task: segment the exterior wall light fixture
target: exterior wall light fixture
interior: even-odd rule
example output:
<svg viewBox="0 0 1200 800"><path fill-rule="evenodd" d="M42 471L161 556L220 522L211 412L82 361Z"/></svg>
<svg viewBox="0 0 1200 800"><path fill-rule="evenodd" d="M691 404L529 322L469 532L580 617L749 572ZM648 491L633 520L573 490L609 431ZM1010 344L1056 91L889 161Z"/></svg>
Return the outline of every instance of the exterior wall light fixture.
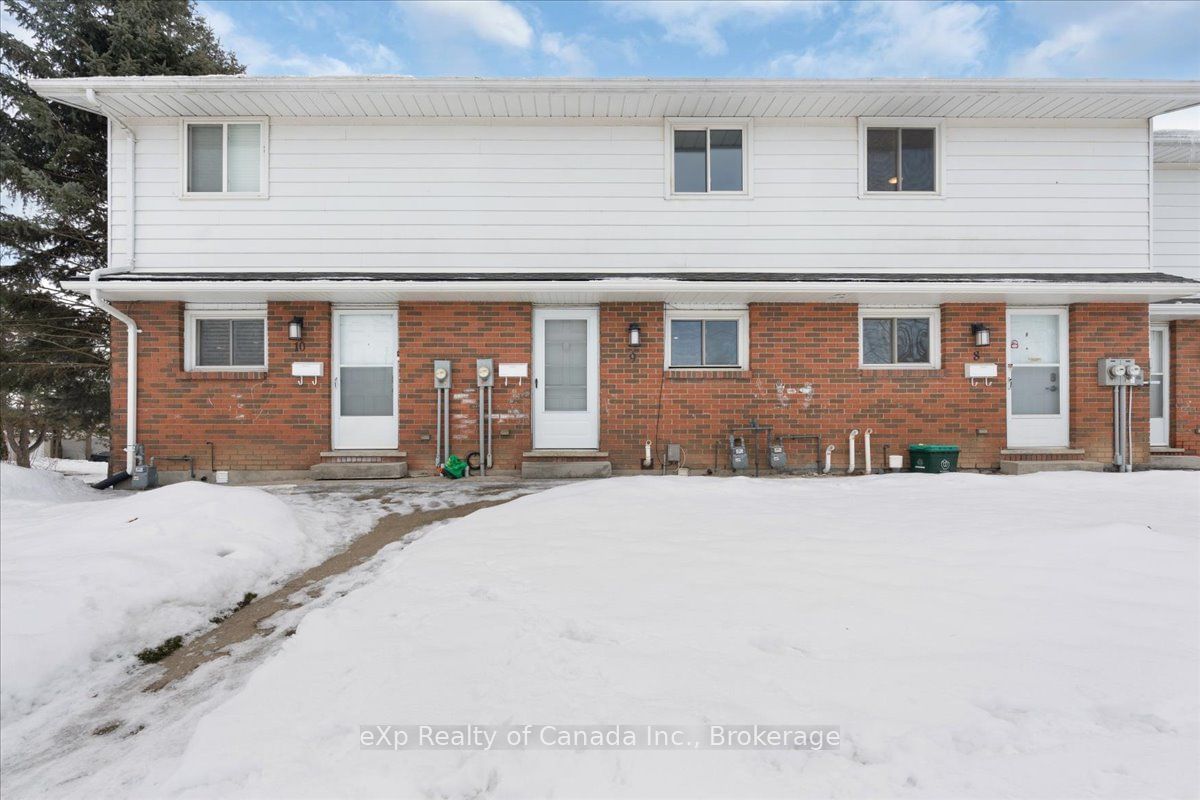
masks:
<svg viewBox="0 0 1200 800"><path fill-rule="evenodd" d="M979 323L974 323L971 327L975 346L979 347L988 346L990 343L990 330L986 325Z"/></svg>

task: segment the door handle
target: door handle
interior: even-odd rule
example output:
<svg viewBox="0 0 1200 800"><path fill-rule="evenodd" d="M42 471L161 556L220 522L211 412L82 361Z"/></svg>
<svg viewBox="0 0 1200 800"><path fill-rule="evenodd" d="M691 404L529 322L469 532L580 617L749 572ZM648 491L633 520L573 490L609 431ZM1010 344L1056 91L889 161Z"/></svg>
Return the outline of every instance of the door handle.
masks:
<svg viewBox="0 0 1200 800"><path fill-rule="evenodd" d="M539 385L538 382L538 378L535 377L533 383L533 389L537 389Z"/></svg>

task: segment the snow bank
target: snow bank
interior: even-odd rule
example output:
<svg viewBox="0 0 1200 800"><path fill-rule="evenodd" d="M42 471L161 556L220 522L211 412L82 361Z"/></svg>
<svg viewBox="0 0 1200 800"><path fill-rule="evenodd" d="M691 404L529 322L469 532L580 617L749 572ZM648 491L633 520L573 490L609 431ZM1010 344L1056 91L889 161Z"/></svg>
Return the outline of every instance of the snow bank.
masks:
<svg viewBox="0 0 1200 800"><path fill-rule="evenodd" d="M104 496L100 491L91 488L80 481L63 475L55 471L22 468L6 462L0 462L0 507L13 513L14 504L22 509L27 505L40 505L98 499ZM7 513L0 511L7 522Z"/></svg>
<svg viewBox="0 0 1200 800"><path fill-rule="evenodd" d="M283 501L259 489L220 487L197 482L172 485L146 493L102 493L54 473L5 465L0 475L4 511L0 533L0 709L6 723L38 706L78 691L92 691L133 664L132 654L172 636L195 630L219 610L230 606L249 591L263 593L272 582L319 560L346 535L338 526L301 525Z"/></svg>
<svg viewBox="0 0 1200 800"><path fill-rule="evenodd" d="M386 559L375 582L306 617L278 655L255 672L241 692L204 718L170 781L138 791L201 797L431 796L445 797L618 796L1192 796L1197 792L1198 536L1200 529L1200 482L1191 474L1058 474L1008 478L960 474L801 481L633 478L565 486L452 522ZM839 726L845 743L833 751L586 750L376 751L359 747L360 725L770 724Z"/></svg>

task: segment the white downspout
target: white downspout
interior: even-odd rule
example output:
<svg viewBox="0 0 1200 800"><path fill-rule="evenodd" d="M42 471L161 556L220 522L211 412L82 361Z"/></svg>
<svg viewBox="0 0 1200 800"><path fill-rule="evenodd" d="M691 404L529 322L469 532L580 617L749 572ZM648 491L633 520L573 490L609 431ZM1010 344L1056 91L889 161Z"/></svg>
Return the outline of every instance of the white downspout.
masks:
<svg viewBox="0 0 1200 800"><path fill-rule="evenodd" d="M126 472L133 473L137 440L137 348L139 329L135 320L109 303L100 295L99 278L104 275L127 272L133 270L136 264L136 229L136 136L131 128L104 107L98 99L94 90L89 88L86 92L87 101L100 113L125 131L128 141L126 173L127 187L126 263L121 265L111 265L94 270L89 275L90 297L94 305L127 326L126 417ZM110 221L112 212L110 193L109 202Z"/></svg>

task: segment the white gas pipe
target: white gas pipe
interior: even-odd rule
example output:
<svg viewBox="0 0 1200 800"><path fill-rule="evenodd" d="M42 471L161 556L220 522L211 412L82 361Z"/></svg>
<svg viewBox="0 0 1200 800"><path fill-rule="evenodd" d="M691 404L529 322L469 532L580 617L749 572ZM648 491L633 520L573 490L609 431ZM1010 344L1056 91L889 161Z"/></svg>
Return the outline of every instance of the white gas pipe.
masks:
<svg viewBox="0 0 1200 800"><path fill-rule="evenodd" d="M835 450L835 445L831 444L827 446L825 453L825 462L823 474L828 474L831 472L832 466L831 460L833 451Z"/></svg>
<svg viewBox="0 0 1200 800"><path fill-rule="evenodd" d="M642 464L644 468L649 468L653 465L652 450L652 444L651 440L646 440L645 445L644 456Z"/></svg>
<svg viewBox="0 0 1200 800"><path fill-rule="evenodd" d="M859 434L859 429L853 429L849 435L849 465L847 474L852 474L855 472L856 464L856 438Z"/></svg>
<svg viewBox="0 0 1200 800"><path fill-rule="evenodd" d="M872 474L871 444L871 436L874 430L869 428L865 430L864 439L864 457L865 465L864 474L868 475Z"/></svg>

